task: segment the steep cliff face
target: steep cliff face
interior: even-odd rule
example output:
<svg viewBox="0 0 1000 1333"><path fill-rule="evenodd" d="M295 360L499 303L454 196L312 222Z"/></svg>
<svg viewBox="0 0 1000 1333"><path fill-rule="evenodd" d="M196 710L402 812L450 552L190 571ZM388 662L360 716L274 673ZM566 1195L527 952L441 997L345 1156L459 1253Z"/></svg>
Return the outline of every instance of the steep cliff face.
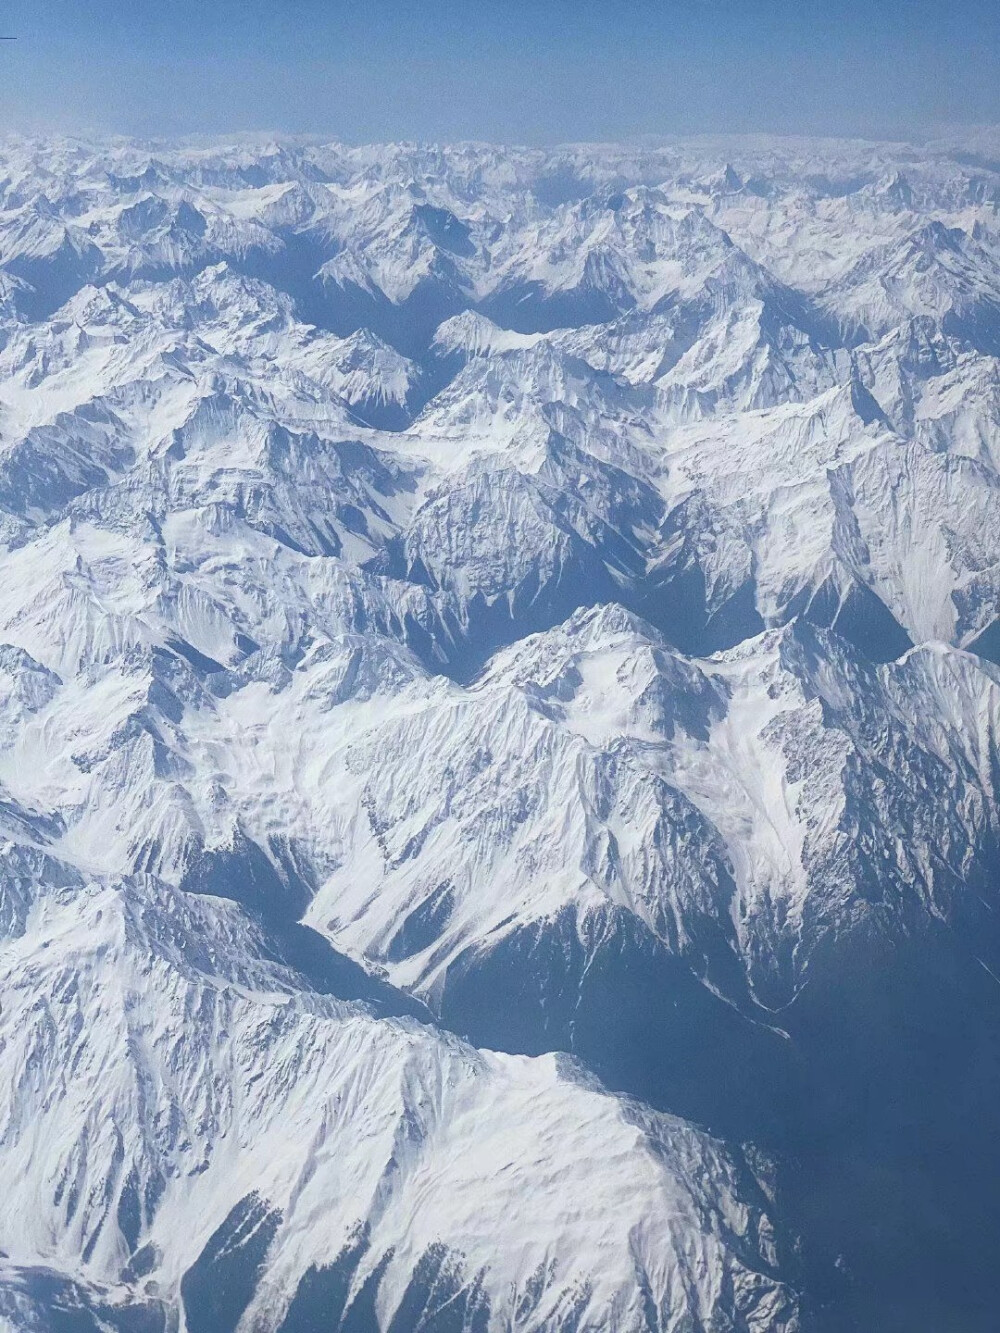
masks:
<svg viewBox="0 0 1000 1333"><path fill-rule="evenodd" d="M0 1328L172 1333L416 1332L794 1333L994 1327L1000 956L1000 668L1000 178L947 153L845 143L551 150L115 145L8 142L0 191L0 1016Z"/></svg>

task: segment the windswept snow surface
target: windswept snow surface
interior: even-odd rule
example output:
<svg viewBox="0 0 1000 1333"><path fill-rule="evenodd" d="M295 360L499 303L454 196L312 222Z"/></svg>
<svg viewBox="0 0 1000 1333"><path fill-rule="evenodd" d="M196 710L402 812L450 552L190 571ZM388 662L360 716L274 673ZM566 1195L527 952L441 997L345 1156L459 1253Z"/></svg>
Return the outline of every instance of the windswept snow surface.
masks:
<svg viewBox="0 0 1000 1333"><path fill-rule="evenodd" d="M5 140L0 156L0 1331L60 1333L977 1333L995 1329L1000 1237L1000 899L1000 137L964 143L708 140L639 148L348 147L311 141L163 143Z"/></svg>

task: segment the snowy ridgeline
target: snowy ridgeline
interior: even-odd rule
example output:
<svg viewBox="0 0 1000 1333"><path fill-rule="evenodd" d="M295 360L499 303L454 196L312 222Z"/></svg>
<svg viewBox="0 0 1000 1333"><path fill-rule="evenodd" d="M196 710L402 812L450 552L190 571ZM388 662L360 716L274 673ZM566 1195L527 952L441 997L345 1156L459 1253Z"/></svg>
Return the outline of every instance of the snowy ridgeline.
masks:
<svg viewBox="0 0 1000 1333"><path fill-rule="evenodd" d="M6 141L0 152L0 1326L4 1333L872 1333L995 1328L1000 1005L1000 139L924 145L742 141L537 151L241 142L211 145Z"/></svg>

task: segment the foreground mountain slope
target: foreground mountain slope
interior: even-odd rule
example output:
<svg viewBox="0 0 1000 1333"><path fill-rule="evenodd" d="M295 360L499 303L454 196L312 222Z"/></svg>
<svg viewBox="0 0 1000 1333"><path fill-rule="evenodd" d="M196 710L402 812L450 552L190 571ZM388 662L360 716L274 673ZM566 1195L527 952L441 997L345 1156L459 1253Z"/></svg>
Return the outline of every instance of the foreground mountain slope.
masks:
<svg viewBox="0 0 1000 1333"><path fill-rule="evenodd" d="M458 1304L475 1327L518 1317L524 1327L597 1326L612 1307L621 1328L680 1327L692 1316L707 1326L731 1302L746 1328L795 1327L794 1300L772 1277L776 1257L760 1192L746 1166L730 1164L720 1146L678 1122L614 1100L555 1056L533 1062L478 1053L413 1022L389 1019L316 992L304 977L267 960L267 939L236 910L212 898L191 899L148 880L42 890L5 952L3 1036L6 1251L13 1262L45 1262L162 1306L161 1327L179 1294L188 1329L306 1326L307 1319L361 1319L366 1327L445 1326L440 1310ZM530 1230L516 1204L530 1189L533 1200Z"/></svg>

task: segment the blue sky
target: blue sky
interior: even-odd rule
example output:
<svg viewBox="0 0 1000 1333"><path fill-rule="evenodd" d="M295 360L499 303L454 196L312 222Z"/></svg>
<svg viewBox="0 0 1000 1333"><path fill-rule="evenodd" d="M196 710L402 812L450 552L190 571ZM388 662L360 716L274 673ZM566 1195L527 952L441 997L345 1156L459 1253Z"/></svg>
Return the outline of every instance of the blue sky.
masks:
<svg viewBox="0 0 1000 1333"><path fill-rule="evenodd" d="M332 134L349 140L481 138L529 143L714 131L907 135L943 125L1000 123L1000 0L639 0L295 0L0 0L2 23L20 41L0 47L0 121L6 129L93 128L139 133L219 132L256 129Z"/></svg>

